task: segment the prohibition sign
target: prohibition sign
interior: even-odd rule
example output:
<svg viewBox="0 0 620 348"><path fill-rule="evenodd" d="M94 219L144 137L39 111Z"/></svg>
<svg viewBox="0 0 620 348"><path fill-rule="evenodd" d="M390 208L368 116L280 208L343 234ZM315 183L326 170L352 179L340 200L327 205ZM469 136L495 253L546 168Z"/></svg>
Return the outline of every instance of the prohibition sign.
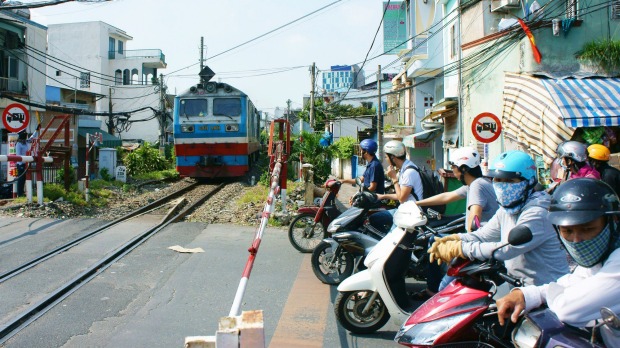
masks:
<svg viewBox="0 0 620 348"><path fill-rule="evenodd" d="M2 120L3 124L8 131L12 132L17 133L25 129L29 123L30 117L28 110L24 106L20 104L15 103L7 106L4 110L2 116Z"/></svg>
<svg viewBox="0 0 620 348"><path fill-rule="evenodd" d="M485 112L480 114L475 117L472 123L472 132L474 137L479 141L483 143L490 143L498 139L501 133L502 129L501 122L497 116L491 113Z"/></svg>

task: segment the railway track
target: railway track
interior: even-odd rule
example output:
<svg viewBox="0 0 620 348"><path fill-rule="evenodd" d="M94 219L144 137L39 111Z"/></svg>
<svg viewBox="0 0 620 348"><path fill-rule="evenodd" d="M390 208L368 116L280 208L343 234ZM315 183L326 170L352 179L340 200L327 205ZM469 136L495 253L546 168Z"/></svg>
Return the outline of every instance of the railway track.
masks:
<svg viewBox="0 0 620 348"><path fill-rule="evenodd" d="M40 265L46 261L116 226L133 218L161 209L176 199L175 207L169 210L159 222L143 231L113 250L65 283L17 314L4 321L0 328L0 344L2 344L74 292L126 255L146 241L152 236L166 227L170 224L181 220L199 206L224 187L226 183L210 187L207 192L203 192L205 187L196 183L183 188L147 205L133 211L111 222L93 230L42 255L20 265L0 275L0 284L36 266Z"/></svg>

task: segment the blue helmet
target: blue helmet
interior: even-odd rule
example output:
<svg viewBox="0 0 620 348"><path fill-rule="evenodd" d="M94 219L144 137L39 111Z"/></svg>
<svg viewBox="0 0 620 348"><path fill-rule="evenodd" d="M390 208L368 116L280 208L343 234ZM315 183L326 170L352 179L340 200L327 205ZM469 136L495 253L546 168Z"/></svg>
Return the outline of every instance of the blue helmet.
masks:
<svg viewBox="0 0 620 348"><path fill-rule="evenodd" d="M496 158L490 166L488 176L496 178L502 178L507 179L520 178L529 181L536 177L536 165L532 158L524 152L515 150L502 153Z"/></svg>
<svg viewBox="0 0 620 348"><path fill-rule="evenodd" d="M365 139L360 142L360 147L365 151L371 154L375 154L378 148L378 143L371 139Z"/></svg>

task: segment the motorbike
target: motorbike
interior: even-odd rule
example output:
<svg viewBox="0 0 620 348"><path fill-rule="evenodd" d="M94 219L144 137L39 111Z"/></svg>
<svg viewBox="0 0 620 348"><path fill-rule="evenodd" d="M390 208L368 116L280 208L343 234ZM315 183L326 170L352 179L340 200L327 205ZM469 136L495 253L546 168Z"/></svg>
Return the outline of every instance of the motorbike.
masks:
<svg viewBox="0 0 620 348"><path fill-rule="evenodd" d="M425 225L427 221L427 217L415 203L412 201L401 204L394 216L394 222L397 227L381 240L370 252L364 260L364 264L367 268L343 280L338 287L339 292L334 304L335 317L342 327L353 333L362 334L371 333L384 326L387 321L393 316L396 323L402 323L409 315L413 309L415 304L409 297L406 287L405 278L412 252L412 248L418 233L417 227Z"/></svg>
<svg viewBox="0 0 620 348"><path fill-rule="evenodd" d="M326 284L336 285L363 267L364 258L385 235L392 225L375 227L366 219L361 227L357 229L355 224L350 224L345 227L353 229L345 232L333 233L331 238L326 238L317 246L313 252L311 260L313 271L319 280ZM426 225L420 227L414 243L410 266L407 273L407 277L422 281L426 280L428 265L428 256L427 251L430 237L444 234L465 232L465 213L452 216L443 216L429 208L426 214L428 221ZM356 210L358 214L363 215L364 211Z"/></svg>
<svg viewBox="0 0 620 348"><path fill-rule="evenodd" d="M456 259L451 264L447 274L458 278L419 307L404 323L394 339L397 343L411 347L465 346L488 347L584 347L594 348L606 346L595 342L592 335L582 330L561 323L552 311L546 309L536 310L527 314L515 325L511 323L501 327L497 320L497 310L493 298L499 285L505 282L516 287L523 286L522 281L509 275L501 262L493 259L486 261ZM500 246L526 244L533 237L528 227L519 226L510 231L507 244ZM603 316L608 324L600 333L610 341L614 338L618 340L620 336L620 321L615 321L613 314L607 310Z"/></svg>
<svg viewBox="0 0 620 348"><path fill-rule="evenodd" d="M311 253L326 235L327 226L336 218L341 215L341 211L336 207L335 200L342 184L341 182L333 179L328 179L325 184L326 190L318 205L312 206L302 206L297 210L298 215L291 221L288 231L288 238L293 247L299 251L305 253Z"/></svg>

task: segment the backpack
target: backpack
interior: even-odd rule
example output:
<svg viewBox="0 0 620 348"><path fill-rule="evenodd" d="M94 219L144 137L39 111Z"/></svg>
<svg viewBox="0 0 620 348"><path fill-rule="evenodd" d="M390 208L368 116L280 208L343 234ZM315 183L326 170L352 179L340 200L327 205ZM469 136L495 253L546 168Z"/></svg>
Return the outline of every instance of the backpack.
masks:
<svg viewBox="0 0 620 348"><path fill-rule="evenodd" d="M406 169L411 168L415 169L419 174L422 182L423 190L423 195L422 200L445 192L444 185L442 184L438 174L434 171L425 168L421 170L417 165L410 166L403 168L403 174ZM431 206L423 207L424 212L429 208L434 210L442 214L446 211L446 205L440 205L438 206ZM419 200L415 192L412 189L412 193L416 201Z"/></svg>

